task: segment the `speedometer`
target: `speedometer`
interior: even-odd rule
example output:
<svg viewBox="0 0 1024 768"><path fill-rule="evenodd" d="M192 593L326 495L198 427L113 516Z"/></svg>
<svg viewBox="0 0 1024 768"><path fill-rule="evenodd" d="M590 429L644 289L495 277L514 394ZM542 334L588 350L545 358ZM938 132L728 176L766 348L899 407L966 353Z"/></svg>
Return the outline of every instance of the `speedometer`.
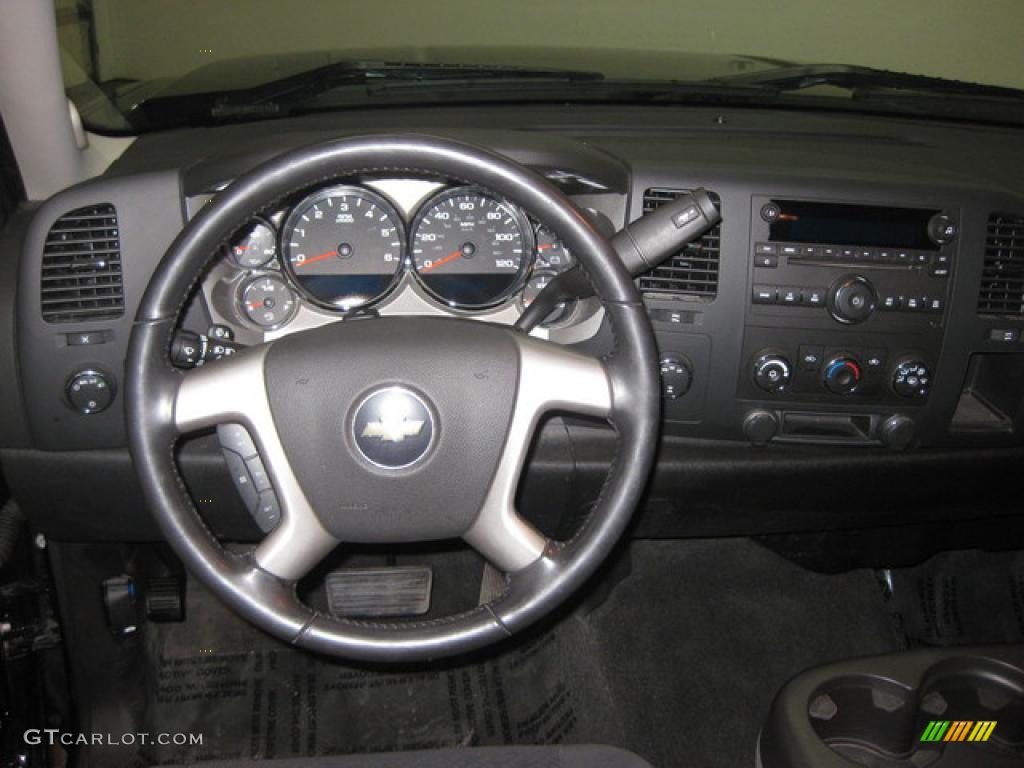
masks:
<svg viewBox="0 0 1024 768"><path fill-rule="evenodd" d="M346 311L367 305L384 296L397 283L402 265L405 238L402 220L394 207L378 194L359 187L334 187L316 193L298 203L286 219L282 236L285 269L294 283L307 298L325 307Z"/></svg>
<svg viewBox="0 0 1024 768"><path fill-rule="evenodd" d="M442 193L428 202L417 216L413 226L412 255L415 273L424 289L438 300L451 307L470 310L487 308L499 304L510 296L521 286L533 257L532 229L523 214L512 205L475 188L459 188Z"/></svg>

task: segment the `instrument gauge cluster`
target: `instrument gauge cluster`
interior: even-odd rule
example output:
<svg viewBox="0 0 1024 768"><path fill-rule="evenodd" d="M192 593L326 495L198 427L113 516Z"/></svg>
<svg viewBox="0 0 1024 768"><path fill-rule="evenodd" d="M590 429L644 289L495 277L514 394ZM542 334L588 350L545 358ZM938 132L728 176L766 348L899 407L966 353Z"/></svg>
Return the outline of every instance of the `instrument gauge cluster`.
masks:
<svg viewBox="0 0 1024 768"><path fill-rule="evenodd" d="M225 248L233 318L257 332L277 331L295 319L303 305L327 313L345 313L373 308L384 310L392 297L410 290L441 311L457 314L488 314L510 306L520 312L551 278L575 265L575 259L556 234L547 227L531 220L518 206L482 188L461 186L436 189L409 210L375 189L359 184L338 184L311 191L270 214L256 216L242 228ZM561 306L545 325L565 324L572 317L574 306Z"/></svg>

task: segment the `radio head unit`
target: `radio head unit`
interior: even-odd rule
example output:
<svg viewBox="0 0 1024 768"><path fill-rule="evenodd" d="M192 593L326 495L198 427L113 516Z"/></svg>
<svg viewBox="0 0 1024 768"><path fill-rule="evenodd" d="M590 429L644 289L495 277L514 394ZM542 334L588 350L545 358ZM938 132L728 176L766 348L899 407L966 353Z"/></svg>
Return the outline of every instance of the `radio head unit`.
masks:
<svg viewBox="0 0 1024 768"><path fill-rule="evenodd" d="M956 224L954 219L935 209L888 207L778 199L774 199L762 205L761 216L769 225L769 240L775 242L837 244L853 246L936 251L956 237Z"/></svg>

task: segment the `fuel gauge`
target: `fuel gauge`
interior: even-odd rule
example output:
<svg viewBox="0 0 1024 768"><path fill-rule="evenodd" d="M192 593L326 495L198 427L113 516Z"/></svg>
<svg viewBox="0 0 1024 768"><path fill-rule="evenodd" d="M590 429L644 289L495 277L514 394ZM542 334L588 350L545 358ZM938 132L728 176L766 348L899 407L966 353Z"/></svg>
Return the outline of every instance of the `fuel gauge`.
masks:
<svg viewBox="0 0 1024 768"><path fill-rule="evenodd" d="M276 328L288 322L298 307L295 295L282 279L274 275L263 275L250 280L241 291L241 309L245 317L253 323L267 330Z"/></svg>

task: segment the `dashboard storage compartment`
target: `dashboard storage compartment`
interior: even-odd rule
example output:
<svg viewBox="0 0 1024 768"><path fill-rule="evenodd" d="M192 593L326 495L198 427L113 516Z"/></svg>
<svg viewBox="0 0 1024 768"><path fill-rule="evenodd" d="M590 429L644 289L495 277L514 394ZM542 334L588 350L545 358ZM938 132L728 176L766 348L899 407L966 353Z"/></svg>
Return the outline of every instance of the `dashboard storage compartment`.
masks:
<svg viewBox="0 0 1024 768"><path fill-rule="evenodd" d="M758 744L758 765L767 768L915 768L969 766L983 768L1019 765L1024 761L1024 648L1008 646L983 649L926 650L843 662L807 671L790 681L776 697Z"/></svg>

